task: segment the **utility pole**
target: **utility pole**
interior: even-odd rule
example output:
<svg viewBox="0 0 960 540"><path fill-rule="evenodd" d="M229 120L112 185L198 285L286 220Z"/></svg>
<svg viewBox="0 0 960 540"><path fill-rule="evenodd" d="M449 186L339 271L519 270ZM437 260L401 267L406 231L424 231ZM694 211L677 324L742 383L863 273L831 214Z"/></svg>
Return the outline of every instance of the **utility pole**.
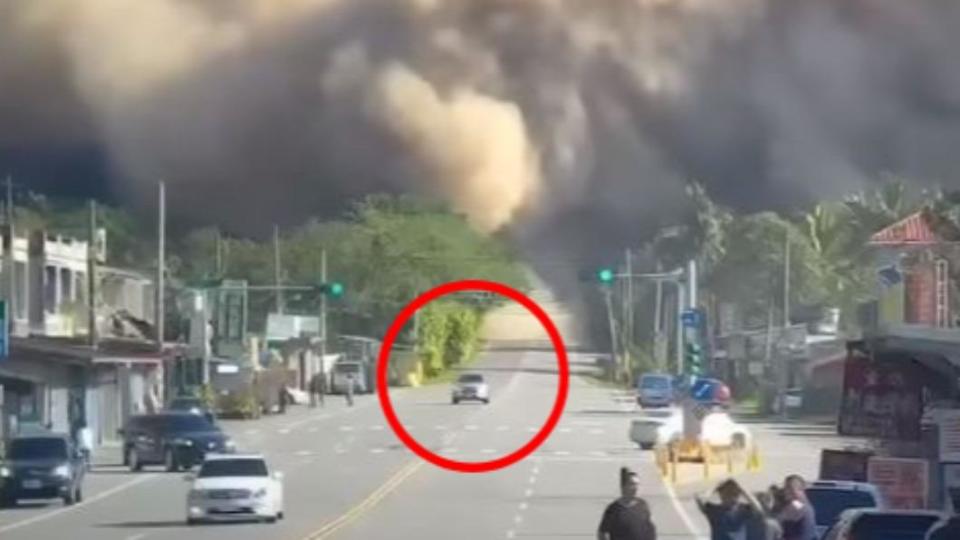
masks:
<svg viewBox="0 0 960 540"><path fill-rule="evenodd" d="M6 248L5 256L5 260L7 271L7 285L9 293L7 297L9 328L13 330L16 318L17 310L16 306L17 302L16 296L17 286L15 254L14 250L15 240L15 209L13 193L13 182L11 176L8 175L5 182L6 192L6 203L5 205L6 221L9 237L9 244Z"/></svg>
<svg viewBox="0 0 960 540"><path fill-rule="evenodd" d="M166 235L165 231L166 225L166 196L165 183L161 180L158 184L158 245L157 262L155 316L156 338L158 351L162 352L165 332L165 249ZM203 382L207 384L208 374L208 367L205 359L203 369Z"/></svg>
<svg viewBox="0 0 960 540"><path fill-rule="evenodd" d="M321 363L325 362L325 358L328 348L327 341L328 337L327 318L328 305L327 300L327 294L321 294L320 319L321 349ZM325 249L321 249L321 282L326 285L328 279L327 258L327 254Z"/></svg>
<svg viewBox="0 0 960 540"><path fill-rule="evenodd" d="M88 311L88 345L95 350L98 345L97 310L98 281L97 276L97 206L95 200L90 200L88 215L88 236L87 277L88 299L87 305Z"/></svg>
<svg viewBox="0 0 960 540"><path fill-rule="evenodd" d="M785 417L787 413L785 405L785 395L788 384L789 374L789 358L793 352L785 345L789 344L787 333L790 326L790 280L791 252L789 228L785 230L783 283L783 328L779 342L783 345L778 352L780 358L778 380L778 402L781 415Z"/></svg>
<svg viewBox="0 0 960 540"><path fill-rule="evenodd" d="M224 268L223 265L224 261L223 256L222 235L219 226L216 230L215 241L215 275L218 279L222 277Z"/></svg>
<svg viewBox="0 0 960 540"><path fill-rule="evenodd" d="M278 225L274 225L273 236L274 260L274 283L277 288L275 294L275 309L278 314L284 314L284 299L283 292L281 288L282 274L280 244L280 231Z"/></svg>
<svg viewBox="0 0 960 540"><path fill-rule="evenodd" d="M626 293L627 315L625 321L625 329L624 333L628 357L634 341L634 284L632 268L632 250L626 248L625 253L627 278L626 285ZM628 373L630 370L630 366L628 366ZM626 361L630 361L629 357Z"/></svg>
<svg viewBox="0 0 960 540"><path fill-rule="evenodd" d="M665 371L666 365L666 355L663 350L664 340L664 331L662 322L663 300L663 284L661 280L656 280L653 327L654 325L654 353L655 361L659 371ZM658 260L656 266L656 273L662 272L662 263Z"/></svg>
<svg viewBox="0 0 960 540"><path fill-rule="evenodd" d="M614 316L612 301L612 293L609 289L604 289L604 295L607 311L611 340L611 351L612 359L611 380L616 381L617 372L616 368L618 364L617 355L617 349L616 344L617 340Z"/></svg>
<svg viewBox="0 0 960 540"><path fill-rule="evenodd" d="M682 280L677 280L676 329L676 367L678 375L683 375L684 371L684 327L682 317L686 306L685 293L685 288Z"/></svg>

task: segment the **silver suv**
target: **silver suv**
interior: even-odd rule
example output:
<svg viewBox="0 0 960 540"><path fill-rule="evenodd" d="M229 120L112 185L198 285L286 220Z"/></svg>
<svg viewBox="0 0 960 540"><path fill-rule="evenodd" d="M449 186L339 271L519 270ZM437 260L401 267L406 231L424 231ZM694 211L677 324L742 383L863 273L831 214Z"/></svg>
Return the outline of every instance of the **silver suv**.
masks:
<svg viewBox="0 0 960 540"><path fill-rule="evenodd" d="M487 405L490 401L489 388L482 374L469 373L460 375L452 391L452 403L455 405L468 400L480 401Z"/></svg>

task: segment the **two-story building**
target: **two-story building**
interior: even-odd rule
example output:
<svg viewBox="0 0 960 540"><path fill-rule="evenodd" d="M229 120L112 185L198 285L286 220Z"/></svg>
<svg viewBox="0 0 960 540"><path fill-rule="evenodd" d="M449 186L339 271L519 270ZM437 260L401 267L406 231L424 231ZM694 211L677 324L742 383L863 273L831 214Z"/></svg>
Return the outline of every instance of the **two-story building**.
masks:
<svg viewBox="0 0 960 540"><path fill-rule="evenodd" d="M153 283L147 276L133 272L97 265L95 310L98 341L93 347L88 340L90 310L88 260L91 253L87 242L37 232L13 238L5 228L0 256L0 290L9 307L9 354L0 360L0 436L9 436L27 423L47 424L55 431L69 432L81 418L89 424L100 443L114 440L123 421L130 413L159 405L164 355L159 352L153 333Z"/></svg>
<svg viewBox="0 0 960 540"><path fill-rule="evenodd" d="M838 427L841 434L872 438L882 452L895 456L926 459L930 465L930 501L937 501L942 492L943 470L946 454L939 434L946 428L960 430L960 416L954 415L956 426L943 426L939 421L946 413L960 409L960 326L957 321L960 277L960 231L951 223L924 209L876 233L870 239L877 280L877 300L865 306L861 313L862 339L849 342L844 368L844 383Z"/></svg>

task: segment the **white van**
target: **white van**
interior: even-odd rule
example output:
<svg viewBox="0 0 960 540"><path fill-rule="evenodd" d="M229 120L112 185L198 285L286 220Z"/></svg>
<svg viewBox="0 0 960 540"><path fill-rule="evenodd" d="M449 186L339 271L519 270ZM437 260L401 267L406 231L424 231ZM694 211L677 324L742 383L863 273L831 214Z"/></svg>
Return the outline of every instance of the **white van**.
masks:
<svg viewBox="0 0 960 540"><path fill-rule="evenodd" d="M341 394L346 392L349 379L353 378L354 383L353 390L355 394L362 394L369 393L371 390L368 386L365 367L361 362L349 361L340 361L334 364L331 384L333 393Z"/></svg>

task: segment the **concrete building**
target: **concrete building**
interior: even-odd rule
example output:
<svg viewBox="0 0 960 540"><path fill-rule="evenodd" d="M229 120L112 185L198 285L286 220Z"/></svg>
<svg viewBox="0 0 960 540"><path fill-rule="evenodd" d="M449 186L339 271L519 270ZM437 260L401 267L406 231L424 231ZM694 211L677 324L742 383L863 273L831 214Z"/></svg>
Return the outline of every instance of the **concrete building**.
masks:
<svg viewBox="0 0 960 540"><path fill-rule="evenodd" d="M99 339L97 347L89 346L88 242L49 235L40 231L13 238L4 230L0 271L0 291L10 307L10 355L0 360L0 407L0 435L8 436L27 423L45 424L57 431L69 432L78 420L86 420L101 444L116 439L117 429L130 413L158 406L160 401L163 358L153 341L153 285L149 278L139 273L106 267L97 267L96 323Z"/></svg>

